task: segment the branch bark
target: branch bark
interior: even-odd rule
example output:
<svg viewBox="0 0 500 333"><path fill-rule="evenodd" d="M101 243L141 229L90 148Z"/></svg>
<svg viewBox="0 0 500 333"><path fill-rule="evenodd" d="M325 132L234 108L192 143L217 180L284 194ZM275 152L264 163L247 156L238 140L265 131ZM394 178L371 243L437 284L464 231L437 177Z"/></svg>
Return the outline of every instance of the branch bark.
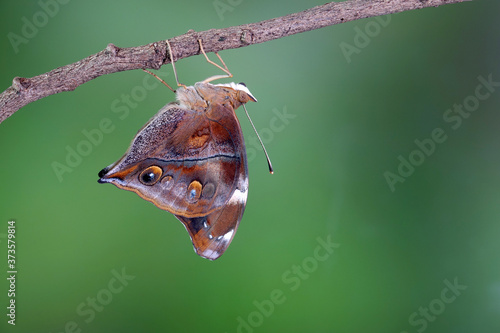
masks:
<svg viewBox="0 0 500 333"><path fill-rule="evenodd" d="M181 59L199 54L200 50L197 40L202 39L205 52L214 52L247 46L333 25L360 19L417 9L473 0L351 0L342 2L334 2L312 8L298 13L259 22L221 29L212 29L201 32L190 30L185 34L169 39L175 60ZM30 78L14 77L12 86L0 94L0 123L24 106L44 97L65 91L72 91L82 84L102 75L129 70L148 68L153 69L158 69L163 65L170 63L166 42L163 40L142 46L123 48L110 44L102 51L72 64L57 68L49 72Z"/></svg>

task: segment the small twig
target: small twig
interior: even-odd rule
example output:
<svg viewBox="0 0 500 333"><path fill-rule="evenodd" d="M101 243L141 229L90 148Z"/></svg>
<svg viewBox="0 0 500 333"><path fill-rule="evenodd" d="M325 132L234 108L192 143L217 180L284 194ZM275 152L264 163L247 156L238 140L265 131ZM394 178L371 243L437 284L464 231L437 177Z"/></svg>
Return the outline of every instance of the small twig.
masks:
<svg viewBox="0 0 500 333"><path fill-rule="evenodd" d="M177 60L200 54L198 39L202 40L206 52L215 52L227 49L237 48L268 41L328 26L365 18L395 13L410 10L472 0L351 0L337 3L334 2L289 15L256 23L221 29L212 29L201 32L189 31L185 34L169 39ZM102 75L123 71L137 69L159 69L162 65L170 63L165 40L137 47L119 48L110 44L102 51L72 64L57 68L47 73L30 78L15 77L12 86L0 94L0 123L22 107L41 98L64 91L72 91L82 84Z"/></svg>

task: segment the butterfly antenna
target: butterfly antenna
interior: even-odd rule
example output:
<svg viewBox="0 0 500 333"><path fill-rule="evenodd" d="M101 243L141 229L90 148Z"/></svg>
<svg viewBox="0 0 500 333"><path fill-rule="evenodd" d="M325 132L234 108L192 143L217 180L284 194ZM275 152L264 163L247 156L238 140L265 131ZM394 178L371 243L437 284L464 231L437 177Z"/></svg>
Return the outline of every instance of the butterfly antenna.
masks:
<svg viewBox="0 0 500 333"><path fill-rule="evenodd" d="M274 172L271 161L268 154L266 149L255 127L244 104L243 103L243 107L247 116L248 119L253 128L262 147L266 157L270 173L273 174Z"/></svg>

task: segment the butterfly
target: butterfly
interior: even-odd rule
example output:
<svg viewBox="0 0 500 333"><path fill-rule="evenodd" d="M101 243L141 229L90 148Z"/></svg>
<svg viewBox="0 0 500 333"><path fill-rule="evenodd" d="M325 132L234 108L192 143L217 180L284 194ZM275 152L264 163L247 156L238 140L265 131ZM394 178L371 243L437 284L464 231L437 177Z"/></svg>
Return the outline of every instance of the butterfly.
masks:
<svg viewBox="0 0 500 333"><path fill-rule="evenodd" d="M212 80L227 76L214 76L190 86L180 85L176 91L176 101L167 104L140 129L133 139L127 152L117 161L99 172L99 183L111 183L119 188L137 193L140 197L173 214L182 222L190 236L196 253L205 258L214 260L220 257L232 241L244 212L248 194L248 170L245 146L242 130L234 110L250 101L258 101L243 83L211 84ZM200 40L200 48L207 60L231 75L218 53L224 68L208 60ZM272 173L272 167L268 158L269 168ZM172 51L168 43L171 56Z"/></svg>

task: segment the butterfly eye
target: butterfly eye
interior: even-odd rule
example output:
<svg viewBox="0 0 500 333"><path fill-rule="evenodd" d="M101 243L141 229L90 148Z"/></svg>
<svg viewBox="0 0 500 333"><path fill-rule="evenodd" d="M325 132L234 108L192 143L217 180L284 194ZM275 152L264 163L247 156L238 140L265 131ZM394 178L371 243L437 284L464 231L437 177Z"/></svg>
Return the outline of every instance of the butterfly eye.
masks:
<svg viewBox="0 0 500 333"><path fill-rule="evenodd" d="M196 202L200 198L202 191L202 184L198 181L196 180L191 182L187 190L187 198L189 202Z"/></svg>
<svg viewBox="0 0 500 333"><path fill-rule="evenodd" d="M215 193L216 188L214 184L212 183L208 183L204 186L203 187L202 191L202 195L205 199L209 199L212 198Z"/></svg>
<svg viewBox="0 0 500 333"><path fill-rule="evenodd" d="M157 166L151 166L146 169L139 175L139 181L145 185L154 185L160 178L163 172L161 168Z"/></svg>

